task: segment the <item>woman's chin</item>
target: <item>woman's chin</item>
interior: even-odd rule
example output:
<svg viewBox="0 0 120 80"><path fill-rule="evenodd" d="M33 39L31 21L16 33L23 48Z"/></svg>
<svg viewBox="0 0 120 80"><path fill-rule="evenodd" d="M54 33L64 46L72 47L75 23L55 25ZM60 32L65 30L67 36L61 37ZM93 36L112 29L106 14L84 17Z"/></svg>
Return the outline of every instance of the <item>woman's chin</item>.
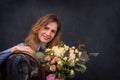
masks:
<svg viewBox="0 0 120 80"><path fill-rule="evenodd" d="M46 44L50 41L45 40L40 41L44 44Z"/></svg>

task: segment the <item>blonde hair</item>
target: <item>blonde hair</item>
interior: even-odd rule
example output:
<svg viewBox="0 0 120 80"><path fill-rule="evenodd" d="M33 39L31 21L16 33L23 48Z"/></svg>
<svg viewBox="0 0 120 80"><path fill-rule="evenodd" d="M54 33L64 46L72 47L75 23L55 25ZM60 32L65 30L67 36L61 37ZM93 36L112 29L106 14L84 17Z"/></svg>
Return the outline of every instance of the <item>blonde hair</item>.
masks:
<svg viewBox="0 0 120 80"><path fill-rule="evenodd" d="M40 41L38 37L38 32L41 28L41 27L45 26L49 23L52 22L56 22L57 24L57 31L55 36L47 45L47 47L51 47L55 45L58 45L56 44L60 41L61 37L61 24L60 20L58 16L54 14L47 14L43 16L42 16L32 27L29 34L26 38L25 41L26 45L30 46L34 51L37 51Z"/></svg>

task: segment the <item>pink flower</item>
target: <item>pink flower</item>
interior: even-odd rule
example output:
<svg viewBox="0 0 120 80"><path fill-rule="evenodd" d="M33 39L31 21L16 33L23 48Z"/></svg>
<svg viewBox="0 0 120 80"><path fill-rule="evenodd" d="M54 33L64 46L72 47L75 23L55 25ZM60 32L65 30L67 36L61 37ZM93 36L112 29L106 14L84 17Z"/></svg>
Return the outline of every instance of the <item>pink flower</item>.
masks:
<svg viewBox="0 0 120 80"><path fill-rule="evenodd" d="M46 78L46 80L55 80L55 75L53 74L49 74Z"/></svg>
<svg viewBox="0 0 120 80"><path fill-rule="evenodd" d="M54 76L56 75L52 74L49 74L46 78L46 80L66 80L63 78L58 78Z"/></svg>
<svg viewBox="0 0 120 80"><path fill-rule="evenodd" d="M51 61L51 64L53 64L57 62L58 58L56 55Z"/></svg>
<svg viewBox="0 0 120 80"><path fill-rule="evenodd" d="M56 56L54 58L56 62L58 59L58 57Z"/></svg>
<svg viewBox="0 0 120 80"><path fill-rule="evenodd" d="M48 56L45 56L44 60L46 61L50 61L51 59L51 57L47 55Z"/></svg>
<svg viewBox="0 0 120 80"><path fill-rule="evenodd" d="M51 65L50 67L50 71L54 71L52 72L56 71L56 66L55 65Z"/></svg>
<svg viewBox="0 0 120 80"><path fill-rule="evenodd" d="M62 66L63 65L57 64L58 71L59 70L61 70Z"/></svg>
<svg viewBox="0 0 120 80"><path fill-rule="evenodd" d="M52 59L50 63L53 64L56 62L55 59Z"/></svg>

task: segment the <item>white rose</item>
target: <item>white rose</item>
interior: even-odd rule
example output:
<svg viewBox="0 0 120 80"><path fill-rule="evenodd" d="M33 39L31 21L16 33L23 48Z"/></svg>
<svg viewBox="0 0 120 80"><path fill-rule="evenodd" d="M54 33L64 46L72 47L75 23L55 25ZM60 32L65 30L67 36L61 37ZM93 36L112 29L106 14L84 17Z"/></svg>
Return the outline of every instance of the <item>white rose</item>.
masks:
<svg viewBox="0 0 120 80"><path fill-rule="evenodd" d="M65 45L64 46L65 50L67 51L69 48L69 46Z"/></svg>
<svg viewBox="0 0 120 80"><path fill-rule="evenodd" d="M63 65L61 60L60 59L57 63L61 65Z"/></svg>
<svg viewBox="0 0 120 80"><path fill-rule="evenodd" d="M74 50L72 49L70 49L69 52L70 54L74 54Z"/></svg>
<svg viewBox="0 0 120 80"><path fill-rule="evenodd" d="M48 52L52 49L48 48L44 51L47 52Z"/></svg>
<svg viewBox="0 0 120 80"><path fill-rule="evenodd" d="M70 75L74 75L74 70L72 68L70 71Z"/></svg>
<svg viewBox="0 0 120 80"><path fill-rule="evenodd" d="M53 55L55 53L50 53L50 55Z"/></svg>
<svg viewBox="0 0 120 80"><path fill-rule="evenodd" d="M78 57L77 59L76 57L76 61L79 61Z"/></svg>
<svg viewBox="0 0 120 80"><path fill-rule="evenodd" d="M74 60L76 57L74 53L70 53L69 58L70 59Z"/></svg>
<svg viewBox="0 0 120 80"><path fill-rule="evenodd" d="M60 55L63 56L64 56L65 50L62 46L60 49Z"/></svg>
<svg viewBox="0 0 120 80"><path fill-rule="evenodd" d="M61 52L63 52L59 49L57 49L54 54L54 55L59 56L61 56Z"/></svg>
<svg viewBox="0 0 120 80"><path fill-rule="evenodd" d="M75 53L79 53L80 52L76 49L75 48Z"/></svg>
<svg viewBox="0 0 120 80"><path fill-rule="evenodd" d="M58 46L53 46L52 49L55 53L57 49L58 51Z"/></svg>
<svg viewBox="0 0 120 80"><path fill-rule="evenodd" d="M73 47L72 45L72 49L75 49L74 45Z"/></svg>
<svg viewBox="0 0 120 80"><path fill-rule="evenodd" d="M79 51L78 56L81 57L82 52L80 52Z"/></svg>
<svg viewBox="0 0 120 80"><path fill-rule="evenodd" d="M67 57L62 58L66 61L67 59Z"/></svg>
<svg viewBox="0 0 120 80"><path fill-rule="evenodd" d="M70 66L75 66L75 61L74 60L70 60Z"/></svg>

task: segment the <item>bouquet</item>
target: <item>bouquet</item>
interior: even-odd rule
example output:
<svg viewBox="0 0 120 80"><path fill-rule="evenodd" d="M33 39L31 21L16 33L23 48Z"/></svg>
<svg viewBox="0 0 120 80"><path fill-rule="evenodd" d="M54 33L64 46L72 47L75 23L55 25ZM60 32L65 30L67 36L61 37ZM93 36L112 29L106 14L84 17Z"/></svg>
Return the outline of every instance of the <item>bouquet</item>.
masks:
<svg viewBox="0 0 120 80"><path fill-rule="evenodd" d="M75 71L78 71L82 73L86 71L86 65L85 65L86 63L89 59L89 54L88 56L86 49L85 51L84 47L80 47L76 48L73 46L72 47L67 45L63 43L58 44L60 45L54 46L52 48L48 48L45 50L45 54L46 55L42 56L43 60L45 63L47 72L51 74L49 75L48 75L46 79L49 80L63 80L67 77L69 78L73 78L75 75ZM57 78L61 78L62 79L57 79Z"/></svg>

